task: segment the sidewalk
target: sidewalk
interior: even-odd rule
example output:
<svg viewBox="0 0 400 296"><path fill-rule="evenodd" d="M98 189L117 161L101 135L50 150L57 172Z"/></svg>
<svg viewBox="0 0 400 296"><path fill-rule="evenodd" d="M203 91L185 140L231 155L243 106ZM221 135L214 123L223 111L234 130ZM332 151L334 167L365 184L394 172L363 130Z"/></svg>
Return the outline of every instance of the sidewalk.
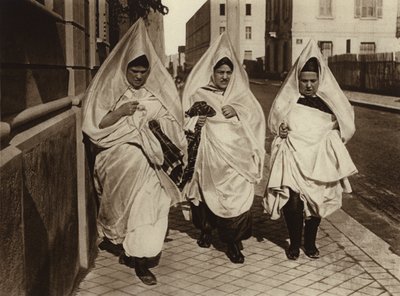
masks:
<svg viewBox="0 0 400 296"><path fill-rule="evenodd" d="M395 112L400 113L400 97L380 95L378 94L374 94L359 92L344 90L345 94L349 100L353 105L357 105L388 110ZM279 81L266 80L258 79L251 79L250 83L261 85L267 83L267 81L271 82L276 86L278 86L282 83Z"/></svg>
<svg viewBox="0 0 400 296"><path fill-rule="evenodd" d="M400 295L400 258L389 251L389 245L341 210L322 221L317 241L322 257L317 260L311 260L302 253L297 261L291 261L286 258L284 250L288 243L287 231L283 220L273 221L262 211L261 203L265 182L256 187L256 196L252 210L254 220L253 237L243 242L246 263L239 265L231 263L224 253L225 246L220 244L215 233L213 243L210 249L204 249L197 246L196 239L199 233L190 222L185 221L182 214L178 208L171 208L169 223L169 232L165 242L159 266L153 269L159 283L154 286L146 286L134 275L134 270L118 263L118 258L104 251L100 251L95 266L81 283L76 295L81 296L104 295L138 295L142 296L171 295L205 295L209 296L228 295L269 295L273 296L290 295L312 296L317 295ZM268 176L266 171L263 180Z"/></svg>

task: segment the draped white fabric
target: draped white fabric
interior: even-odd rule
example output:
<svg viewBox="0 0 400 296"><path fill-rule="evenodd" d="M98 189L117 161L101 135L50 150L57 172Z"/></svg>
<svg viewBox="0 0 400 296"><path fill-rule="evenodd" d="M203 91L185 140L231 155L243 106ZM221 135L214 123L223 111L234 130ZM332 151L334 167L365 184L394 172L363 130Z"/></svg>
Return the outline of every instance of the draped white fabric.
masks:
<svg viewBox="0 0 400 296"><path fill-rule="evenodd" d="M185 195L196 204L200 201L202 195L209 208L217 215L221 217L235 217L249 210L252 204L254 196L254 184L261 180L264 160L265 119L261 107L249 88L247 76L243 68L236 58L227 35L224 32L206 52L193 69L187 81L183 94L183 102L184 110L188 110L196 101L204 101L216 111L216 116L208 118L202 132L193 179L185 188ZM228 57L233 63L234 67L230 82L225 92L216 92L200 88L210 84L214 66L222 57ZM221 107L228 104L234 108L239 116L227 119L222 115ZM188 124L194 121L188 120Z"/></svg>
<svg viewBox="0 0 400 296"><path fill-rule="evenodd" d="M322 56L319 48L315 41L311 39L298 58L290 71L285 81L281 87L273 103L268 119L268 128L277 136L280 124L284 121L291 110L296 104L297 100L300 96L298 85L298 79L300 71L311 56L317 58L320 66L320 70L319 77L320 81L317 95L326 103L336 116L339 124L340 136L345 143L352 137L355 131L354 118L354 111L347 98L337 83L328 66L325 62Z"/></svg>
<svg viewBox="0 0 400 296"><path fill-rule="evenodd" d="M161 145L149 128L148 122L154 119L159 122L162 130L182 151L186 151L184 135L181 124L182 112L179 97L172 79L159 60L149 39L143 21L140 20L133 25L111 53L89 87L84 100L83 130L95 145L104 149L96 157L94 173L95 185L100 201L98 227L100 236L105 236L115 243L123 243L126 255L140 257L154 257L161 251L167 227L169 206L181 201L181 194L174 184L160 167L164 160ZM126 78L127 63L144 53L150 62L150 74L144 86L139 89L131 88ZM143 108L138 109L133 115L124 117L110 127L99 129L99 123L106 114L129 101L138 101Z"/></svg>
<svg viewBox="0 0 400 296"><path fill-rule="evenodd" d="M265 210L271 214L271 219L278 219L281 214L281 210L289 198L289 188L296 192L300 193L300 197L304 202L306 216L314 216L325 217L341 207L342 197L342 192L352 192L347 177L358 172L344 144L354 134L354 114L351 106L336 82L322 58L315 42L310 41L296 62L276 98L269 115L269 127L276 136L272 144L270 166L270 174L264 201ZM320 80L320 89L317 93L333 111L334 115L297 103L300 96L297 77L304 63L311 57L316 57L321 65ZM288 137L284 140L278 136L279 125L286 121L289 131Z"/></svg>
<svg viewBox="0 0 400 296"><path fill-rule="evenodd" d="M150 73L145 85L146 89L157 98L179 124L182 124L182 110L179 96L172 78L163 65L156 53L149 37L143 20L139 19L126 33L112 51L100 68L98 72L87 89L83 102L83 130L95 144L101 147L108 147L114 144L107 141L103 143L103 139L125 124L125 118L121 119L118 123L106 128L100 129L99 124L103 117L107 114L126 91L129 86L126 76L127 63L144 54L150 62ZM129 141L130 131L126 130L127 134L118 142Z"/></svg>

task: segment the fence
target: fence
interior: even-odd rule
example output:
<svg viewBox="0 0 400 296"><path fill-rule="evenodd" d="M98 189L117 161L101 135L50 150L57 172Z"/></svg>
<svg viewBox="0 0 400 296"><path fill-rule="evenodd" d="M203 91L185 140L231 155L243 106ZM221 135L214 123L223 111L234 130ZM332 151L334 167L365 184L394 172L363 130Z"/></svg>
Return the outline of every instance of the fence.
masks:
<svg viewBox="0 0 400 296"><path fill-rule="evenodd" d="M393 53L382 53L358 55L354 54L346 54L329 57L328 62L330 68L340 86L345 89L376 93L388 95L400 96L400 52Z"/></svg>

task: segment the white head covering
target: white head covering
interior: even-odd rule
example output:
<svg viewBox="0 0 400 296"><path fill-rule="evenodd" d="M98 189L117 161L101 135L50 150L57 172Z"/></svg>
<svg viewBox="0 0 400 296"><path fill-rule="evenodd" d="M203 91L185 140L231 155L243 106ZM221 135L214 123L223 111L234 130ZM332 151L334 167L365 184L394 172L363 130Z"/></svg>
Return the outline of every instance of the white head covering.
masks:
<svg viewBox="0 0 400 296"><path fill-rule="evenodd" d="M246 124L256 140L259 148L260 154L264 153L265 129L265 120L263 111L259 103L250 90L247 74L243 67L238 60L234 52L232 45L226 32L224 32L218 38L209 48L195 65L187 79L182 98L183 111L188 110L193 104L193 95L199 88L207 85L212 82L213 72L213 68L219 60L225 57L229 58L233 64L233 72L228 86L224 93L224 104L232 106L239 116L240 120ZM260 156L262 160L264 156Z"/></svg>
<svg viewBox="0 0 400 296"><path fill-rule="evenodd" d="M354 116L354 111L347 98L344 94L323 58L319 48L314 40L311 39L302 52L296 61L277 95L273 103L268 120L268 126L272 133L277 134L281 123L285 121L287 116L291 109L296 103L300 96L298 85L298 78L303 67L310 58L314 57L318 60L320 68L319 77L319 87L316 94L327 104L338 120L342 140L346 142L352 137L355 131Z"/></svg>
<svg viewBox="0 0 400 296"><path fill-rule="evenodd" d="M172 78L163 65L156 53L149 37L143 20L139 19L126 33L118 43L102 65L87 90L83 102L83 130L90 138L95 143L108 135L117 129L120 125L116 124L106 128L100 129L99 124L102 119L111 109L119 98L123 95L130 85L126 77L127 66L129 62L142 55L146 55L150 65L150 72L144 87L156 97L160 100L161 104L166 108L179 124L182 124L182 111L178 93Z"/></svg>

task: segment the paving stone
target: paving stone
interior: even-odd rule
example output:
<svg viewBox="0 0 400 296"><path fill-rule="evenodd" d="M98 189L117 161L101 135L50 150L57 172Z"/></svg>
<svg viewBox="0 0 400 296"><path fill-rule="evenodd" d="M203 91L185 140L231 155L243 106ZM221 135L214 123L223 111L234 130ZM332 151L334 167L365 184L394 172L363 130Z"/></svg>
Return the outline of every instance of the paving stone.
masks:
<svg viewBox="0 0 400 296"><path fill-rule="evenodd" d="M397 278L360 248L342 232L342 225L337 227L325 218L321 224L317 242L321 252L321 258L312 261L301 252L300 258L295 261L287 260L284 249L288 242L286 227L283 220L273 221L267 219L260 206L254 205L253 211L255 236L243 242L245 258L245 264L232 264L224 252L226 246L219 242L216 233L213 237L213 245L208 249L198 247L195 239L200 233L188 222L184 221L180 212L171 208L169 233L165 243L159 266L152 269L158 280L157 286L146 286L136 277L134 270L118 263L117 257L104 251L100 251L94 267L81 283L75 295L80 296L109 295L170 295L178 296L205 295L209 296L218 295L269 295L273 296L286 295L322 296L359 295L395 295L400 293L400 283Z"/></svg>

